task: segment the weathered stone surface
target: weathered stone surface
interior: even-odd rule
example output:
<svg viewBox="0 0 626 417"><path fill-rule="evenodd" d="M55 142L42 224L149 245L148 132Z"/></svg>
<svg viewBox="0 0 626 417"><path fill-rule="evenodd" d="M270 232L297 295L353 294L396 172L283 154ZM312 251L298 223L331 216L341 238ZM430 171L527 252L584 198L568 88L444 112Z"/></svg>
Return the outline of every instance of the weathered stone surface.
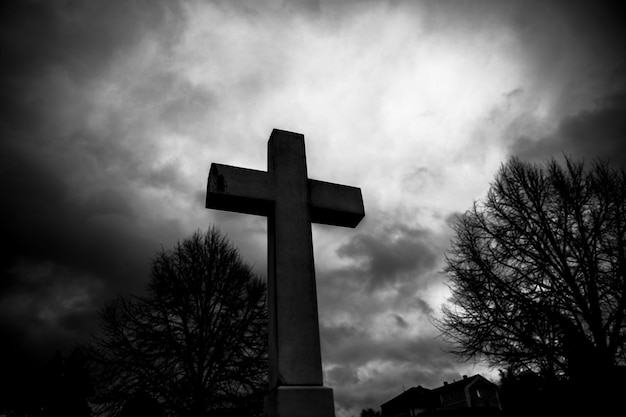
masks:
<svg viewBox="0 0 626 417"><path fill-rule="evenodd" d="M216 209L264 216L268 216L272 213L274 195L273 184L270 177L266 172L212 163L208 180L206 207Z"/></svg>
<svg viewBox="0 0 626 417"><path fill-rule="evenodd" d="M364 216L364 210L361 193L359 188L313 180L308 180L309 196L309 206L311 217L311 221L314 223L348 227L356 227L360 222Z"/></svg>

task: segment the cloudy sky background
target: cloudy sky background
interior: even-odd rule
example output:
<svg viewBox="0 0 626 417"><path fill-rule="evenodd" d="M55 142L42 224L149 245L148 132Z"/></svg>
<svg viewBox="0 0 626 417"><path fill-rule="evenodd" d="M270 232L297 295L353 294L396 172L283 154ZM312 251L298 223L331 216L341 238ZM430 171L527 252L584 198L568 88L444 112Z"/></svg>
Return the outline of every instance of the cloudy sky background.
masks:
<svg viewBox="0 0 626 417"><path fill-rule="evenodd" d="M444 254L452 237L449 220L484 196L499 166L513 155L538 162L564 153L577 158L610 158L615 165L626 162L626 63L623 47L625 11L606 1L467 1L162 1L8 1L0 5L0 43L3 61L0 79L0 190L2 197L0 328L2 366L8 374L21 373L48 360L58 347L65 352L97 330L97 311L118 294L140 293L147 282L150 257L158 250L214 223L221 228L260 275L266 274L266 224L263 218L204 209L206 181L211 161L265 171L267 142L273 127L305 134L309 177L361 187L367 216L355 230L325 226L313 227L325 382L334 389L338 417L357 415L362 408L378 406L406 388L420 384L430 388L487 369L453 360L431 322L449 295L442 272Z"/></svg>

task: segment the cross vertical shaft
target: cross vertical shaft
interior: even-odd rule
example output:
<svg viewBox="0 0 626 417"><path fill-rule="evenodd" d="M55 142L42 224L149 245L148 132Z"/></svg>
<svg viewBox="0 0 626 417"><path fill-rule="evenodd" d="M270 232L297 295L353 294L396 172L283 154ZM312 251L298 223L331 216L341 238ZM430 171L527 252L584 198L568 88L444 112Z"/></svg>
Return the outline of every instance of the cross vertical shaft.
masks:
<svg viewBox="0 0 626 417"><path fill-rule="evenodd" d="M269 216L268 239L268 289L270 356L270 388L285 385L323 385L321 360L315 276L310 215L308 205L308 180L303 136L291 133L271 136L268 145L268 172L274 179L274 186L276 191L274 213Z"/></svg>

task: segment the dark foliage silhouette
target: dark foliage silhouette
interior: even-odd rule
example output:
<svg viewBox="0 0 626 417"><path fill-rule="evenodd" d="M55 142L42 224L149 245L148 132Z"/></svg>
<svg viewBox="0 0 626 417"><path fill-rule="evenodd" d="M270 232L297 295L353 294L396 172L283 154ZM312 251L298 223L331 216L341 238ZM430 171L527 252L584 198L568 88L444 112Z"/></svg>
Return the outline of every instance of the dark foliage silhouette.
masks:
<svg viewBox="0 0 626 417"><path fill-rule="evenodd" d="M26 377L28 383L19 384L10 396L5 392L0 393L4 405L0 410L0 415L15 417L88 417L93 414L87 399L93 395L93 388L86 364L86 360L79 348L71 351L66 358L58 350L42 368L37 371L29 372Z"/></svg>
<svg viewBox="0 0 626 417"><path fill-rule="evenodd" d="M94 410L102 414L129 415L135 408L150 405L151 415L169 416L258 415L262 407L262 398L267 382L265 286L241 260L236 250L214 227L204 234L197 232L170 250L158 252L152 263L151 279L146 296L120 297L101 312L103 334L91 345L86 347L97 383Z"/></svg>
<svg viewBox="0 0 626 417"><path fill-rule="evenodd" d="M49 416L86 417L91 415L91 409L86 398L92 395L93 391L91 380L86 367L86 360L80 349L74 349L67 358L64 358L58 350L56 354L44 369L40 394L41 403L39 416Z"/></svg>
<svg viewBox="0 0 626 417"><path fill-rule="evenodd" d="M368 409L362 409L360 413L360 417L380 417L380 412L375 410L371 408L366 408Z"/></svg>
<svg viewBox="0 0 626 417"><path fill-rule="evenodd" d="M137 416L148 417L162 417L163 413L162 408L158 402L148 394L142 391L139 391L126 401L121 412L121 417L133 417Z"/></svg>
<svg viewBox="0 0 626 417"><path fill-rule="evenodd" d="M554 159L540 166L513 159L501 168L484 201L475 203L472 209L457 218L453 225L456 236L446 260L446 271L451 281L452 305L444 310L444 318L436 324L454 345L454 351L460 358L485 359L492 365L508 369L514 374L535 373L549 383L566 379L572 381L599 381L626 363L626 173L599 162L589 165L567 159L562 166Z"/></svg>

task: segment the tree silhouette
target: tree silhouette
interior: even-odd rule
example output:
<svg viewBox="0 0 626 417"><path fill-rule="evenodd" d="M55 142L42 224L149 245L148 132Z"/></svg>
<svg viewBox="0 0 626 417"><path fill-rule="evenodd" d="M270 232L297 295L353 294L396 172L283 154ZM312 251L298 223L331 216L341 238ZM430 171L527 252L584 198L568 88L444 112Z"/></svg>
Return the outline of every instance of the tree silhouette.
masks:
<svg viewBox="0 0 626 417"><path fill-rule="evenodd" d="M437 323L444 336L454 343L454 352L462 358L486 359L491 365L509 369L517 373L534 372L549 380L600 378L626 362L626 254L626 173L599 161L590 166L567 159L563 167L554 159L542 165L536 165L513 159L501 167L485 199L457 219L453 225L456 236L447 257L446 271L451 280L452 304L444 310L443 319Z"/></svg>
<svg viewBox="0 0 626 417"><path fill-rule="evenodd" d="M192 416L220 415L235 412L239 415L257 415L260 411L267 370L265 284L254 275L249 267L243 263L236 250L214 227L203 234L197 232L168 251L160 251L152 262L151 279L146 296L120 297L102 310L103 335L87 348L97 385L97 394L93 400L97 413L119 415L127 413L140 403L152 403L153 415L158 415L157 403L164 415Z"/></svg>
<svg viewBox="0 0 626 417"><path fill-rule="evenodd" d="M0 410L0 416L21 417L88 417L93 414L87 399L93 395L93 388L86 364L86 360L80 348L74 348L66 358L58 349L50 360L38 370L25 371L24 383L17 383L13 390L0 392L3 406Z"/></svg>
<svg viewBox="0 0 626 417"><path fill-rule="evenodd" d="M380 417L381 413L371 408L366 408L368 409L362 409L360 413L360 417Z"/></svg>
<svg viewBox="0 0 626 417"><path fill-rule="evenodd" d="M45 417L65 416L70 417L86 417L91 415L91 410L86 399L92 395L92 386L85 362L86 360L80 349L76 348L70 352L69 356L65 359L59 350L53 358L46 364L38 381L36 397L33 402L36 406L37 410L34 415Z"/></svg>

